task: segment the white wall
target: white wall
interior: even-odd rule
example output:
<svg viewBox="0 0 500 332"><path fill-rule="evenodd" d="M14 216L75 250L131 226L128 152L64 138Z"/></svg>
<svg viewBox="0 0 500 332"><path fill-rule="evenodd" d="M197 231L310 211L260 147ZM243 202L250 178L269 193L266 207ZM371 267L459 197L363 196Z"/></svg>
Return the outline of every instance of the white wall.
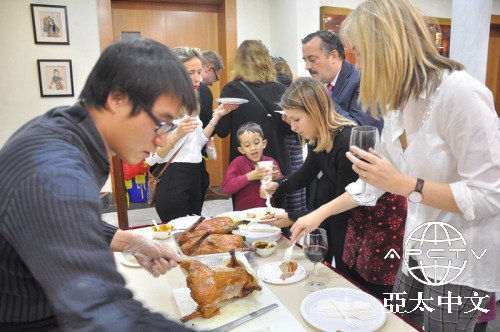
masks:
<svg viewBox="0 0 500 332"><path fill-rule="evenodd" d="M259 39L269 48L271 43L270 32L270 0L237 0L236 4L237 12L237 41L238 47L244 40L253 39Z"/></svg>
<svg viewBox="0 0 500 332"><path fill-rule="evenodd" d="M86 78L99 55L99 41L96 0L2 0L0 4L0 13L3 13L2 24L4 28L0 30L0 40L2 47L0 54L0 148L12 133L29 119L44 113L51 108L56 106L73 104L84 84ZM47 45L35 44L32 25L30 3L50 4L67 6L69 30L70 45ZM74 89L75 97L40 97L37 67L37 59L72 59Z"/></svg>

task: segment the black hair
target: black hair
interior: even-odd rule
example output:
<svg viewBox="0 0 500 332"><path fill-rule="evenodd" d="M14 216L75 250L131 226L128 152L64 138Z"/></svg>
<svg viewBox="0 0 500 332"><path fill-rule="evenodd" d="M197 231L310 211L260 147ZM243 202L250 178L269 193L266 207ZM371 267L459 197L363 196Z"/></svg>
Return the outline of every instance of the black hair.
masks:
<svg viewBox="0 0 500 332"><path fill-rule="evenodd" d="M139 106L146 107L150 109L159 96L165 93L171 94L177 97L184 108L188 110L196 109L197 102L192 87L191 81L183 65L173 53L164 45L149 39L136 39L116 42L107 48L101 55L88 77L84 87L78 99L99 109L104 107L108 95L114 92L120 92L126 94L129 98L133 107L131 115L137 114L140 110Z"/></svg>
<svg viewBox="0 0 500 332"><path fill-rule="evenodd" d="M265 139L263 131L260 125L256 123L252 122L246 122L239 127L237 133L238 140L239 142L239 138L243 133L249 131L247 132L258 133L261 137L263 139Z"/></svg>
<svg viewBox="0 0 500 332"><path fill-rule="evenodd" d="M344 46L340 38L334 33L330 31L326 30L319 30L309 34L304 38L301 41L303 45L311 41L313 38L318 37L321 39L321 49L330 54L333 50L337 50L339 57L345 60L345 53Z"/></svg>

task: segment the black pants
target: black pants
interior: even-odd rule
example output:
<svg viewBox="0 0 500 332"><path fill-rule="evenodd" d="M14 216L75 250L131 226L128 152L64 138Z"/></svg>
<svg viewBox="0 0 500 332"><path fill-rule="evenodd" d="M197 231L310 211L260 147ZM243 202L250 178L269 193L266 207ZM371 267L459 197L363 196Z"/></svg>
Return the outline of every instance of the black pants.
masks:
<svg viewBox="0 0 500 332"><path fill-rule="evenodd" d="M324 228L327 234L329 248L325 257L325 261L329 263L332 262L333 257L335 260L335 268L340 271L344 273L348 273L349 269L342 259L344 248L345 236L347 228L347 221L342 218L335 220L335 215L325 220L320 226L320 228Z"/></svg>
<svg viewBox="0 0 500 332"><path fill-rule="evenodd" d="M202 203L201 196L200 163L172 163L164 173L157 188L157 197L155 207L158 214L162 222L167 222L173 219L184 216L193 214L197 215L201 215Z"/></svg>
<svg viewBox="0 0 500 332"><path fill-rule="evenodd" d="M200 165L200 172L201 180L200 178L201 184L201 198L202 206L204 201L206 193L208 189L210 184L210 180L209 173L207 172L205 160L203 159Z"/></svg>
<svg viewBox="0 0 500 332"><path fill-rule="evenodd" d="M329 247L325 260L329 263L335 258L335 268L344 273L348 273L350 269L347 266L342 259L344 248L345 237L348 223L344 213L328 218L319 226L327 231ZM307 206L310 211L315 210L335 197L334 186L324 174L321 178L315 178L311 184L307 189Z"/></svg>
<svg viewBox="0 0 500 332"><path fill-rule="evenodd" d="M360 275L355 270L354 265L353 268L349 270L347 274L356 284L364 288L372 295L380 299L382 299L385 297L389 298L389 295L383 293L391 293L394 285L383 285L371 283L367 281Z"/></svg>

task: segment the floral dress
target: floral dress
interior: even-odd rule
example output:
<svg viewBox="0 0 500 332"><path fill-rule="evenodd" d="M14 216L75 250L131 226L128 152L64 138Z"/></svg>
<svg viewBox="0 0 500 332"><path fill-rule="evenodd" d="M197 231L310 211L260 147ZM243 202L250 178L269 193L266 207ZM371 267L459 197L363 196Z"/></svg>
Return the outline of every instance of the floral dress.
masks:
<svg viewBox="0 0 500 332"><path fill-rule="evenodd" d="M407 199L402 196L386 193L378 199L376 206L352 209L352 215L348 222L343 255L343 260L349 268L353 269L367 281L374 284L387 285L393 285L403 254L402 250L407 212Z"/></svg>

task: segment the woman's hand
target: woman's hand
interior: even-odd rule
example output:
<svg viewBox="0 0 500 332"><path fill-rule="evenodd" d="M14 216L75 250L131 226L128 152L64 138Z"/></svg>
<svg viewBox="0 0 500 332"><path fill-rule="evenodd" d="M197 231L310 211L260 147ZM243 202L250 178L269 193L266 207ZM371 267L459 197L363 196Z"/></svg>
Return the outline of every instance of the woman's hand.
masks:
<svg viewBox="0 0 500 332"><path fill-rule="evenodd" d="M275 180L276 180L282 177L282 175L277 166L275 165L273 165L272 175L272 179Z"/></svg>
<svg viewBox="0 0 500 332"><path fill-rule="evenodd" d="M239 107L239 104L232 104L222 103L214 110L213 111L212 120L216 122L217 122L224 116L228 114L234 110L235 109Z"/></svg>
<svg viewBox="0 0 500 332"><path fill-rule="evenodd" d="M265 199L267 198L267 194L271 196L272 197L278 188L278 183L273 181L265 181L267 182L263 182L260 187L260 197Z"/></svg>
<svg viewBox="0 0 500 332"><path fill-rule="evenodd" d="M289 219L288 214L288 213L284 212L286 213L281 213L275 214L275 220L271 221L262 221L258 223L265 224L281 228L286 227L293 225L293 221Z"/></svg>
<svg viewBox="0 0 500 332"><path fill-rule="evenodd" d="M350 151L346 153L347 158L353 163L352 169L357 173L362 180L371 185L387 192L406 196L411 192L412 188L407 186L411 178L399 172L388 160L375 150L371 149L367 152L355 146L351 146ZM354 154L358 155L359 157L354 156ZM364 161L359 158L361 158L367 161Z"/></svg>
<svg viewBox="0 0 500 332"><path fill-rule="evenodd" d="M290 239L291 242L296 242L299 238L303 236L307 233L319 227L323 220L315 215L316 210L312 212L297 219L297 220L290 229L292 233Z"/></svg>
<svg viewBox="0 0 500 332"><path fill-rule="evenodd" d="M196 130L198 126L198 123L196 117L190 116L185 116L180 122L178 128L175 130L177 131L176 135L178 135L179 139Z"/></svg>

